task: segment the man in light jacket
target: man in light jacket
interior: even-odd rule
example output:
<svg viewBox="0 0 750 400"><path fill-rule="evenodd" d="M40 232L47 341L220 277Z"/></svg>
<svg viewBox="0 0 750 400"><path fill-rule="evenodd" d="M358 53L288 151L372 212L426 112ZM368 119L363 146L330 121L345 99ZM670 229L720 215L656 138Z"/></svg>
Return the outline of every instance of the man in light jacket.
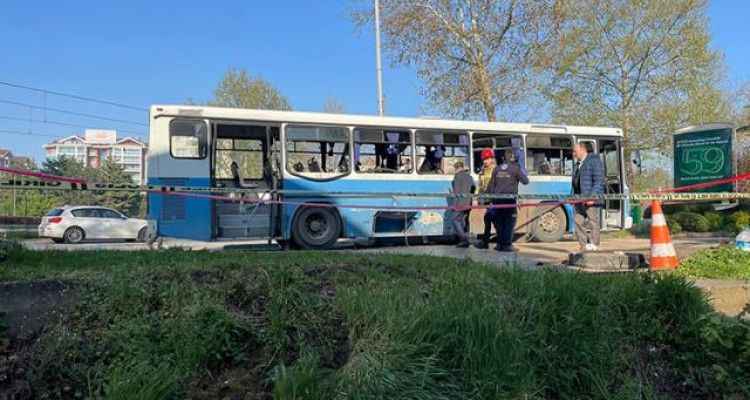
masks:
<svg viewBox="0 0 750 400"><path fill-rule="evenodd" d="M604 168L600 157L594 153L590 142L579 142L574 146L573 153L576 162L574 167L572 180L573 194L584 196L594 196L604 194ZM600 217L601 205L599 201L591 200L584 203L575 203L575 233L581 251L595 251L599 249L600 241Z"/></svg>

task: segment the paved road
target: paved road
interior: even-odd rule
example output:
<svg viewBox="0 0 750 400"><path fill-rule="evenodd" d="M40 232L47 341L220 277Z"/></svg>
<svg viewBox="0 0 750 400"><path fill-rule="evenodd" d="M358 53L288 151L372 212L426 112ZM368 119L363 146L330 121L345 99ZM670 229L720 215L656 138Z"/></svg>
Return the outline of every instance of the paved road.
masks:
<svg viewBox="0 0 750 400"><path fill-rule="evenodd" d="M491 249L483 250L472 248L465 249L444 245L391 246L375 247L353 250L357 252L373 253L432 255L459 258L502 265L509 263L517 263L521 265L531 267L544 264L560 264L568 259L568 254L577 250L577 241L562 241L555 243L517 243L518 253L501 253ZM119 250L128 251L149 249L147 245L142 243L87 243L75 245L57 244L45 239L24 240L23 245L32 250ZM177 239L164 239L163 248L181 247L196 250L220 251L226 249L267 249L266 241L203 242ZM603 251L616 251L649 254L649 240L632 238L604 238L601 246ZM698 250L717 245L719 240L715 238L683 238L673 240L679 257L683 258ZM343 242L341 251L352 251L351 246Z"/></svg>
<svg viewBox="0 0 750 400"><path fill-rule="evenodd" d="M578 250L578 243L574 241L562 241L554 243L515 243L519 251L515 254L498 252L492 249L484 250L473 248L466 249L440 245L384 247L358 250L365 252L432 255L466 259L497 264L514 263L530 267L545 264L560 264L567 261L569 254ZM625 238L603 239L601 249L603 251L619 251L629 253L641 253L647 255L650 250L650 243L648 239ZM674 240L675 248L680 258L686 257L698 250L718 245L720 241L715 238L686 238Z"/></svg>

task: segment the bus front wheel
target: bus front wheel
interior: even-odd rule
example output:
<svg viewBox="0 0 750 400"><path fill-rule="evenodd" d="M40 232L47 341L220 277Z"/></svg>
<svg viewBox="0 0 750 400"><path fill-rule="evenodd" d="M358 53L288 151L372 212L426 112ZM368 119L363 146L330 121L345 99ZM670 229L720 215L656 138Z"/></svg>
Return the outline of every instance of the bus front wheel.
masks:
<svg viewBox="0 0 750 400"><path fill-rule="evenodd" d="M566 229L567 223L566 213L562 207L556 207L547 211L536 217L531 227L531 236L535 241L544 242L555 242L562 239Z"/></svg>
<svg viewBox="0 0 750 400"><path fill-rule="evenodd" d="M306 207L299 212L294 221L292 232L292 239L297 246L303 249L328 249L332 247L340 236L341 230L341 222L336 212L330 208L318 207Z"/></svg>

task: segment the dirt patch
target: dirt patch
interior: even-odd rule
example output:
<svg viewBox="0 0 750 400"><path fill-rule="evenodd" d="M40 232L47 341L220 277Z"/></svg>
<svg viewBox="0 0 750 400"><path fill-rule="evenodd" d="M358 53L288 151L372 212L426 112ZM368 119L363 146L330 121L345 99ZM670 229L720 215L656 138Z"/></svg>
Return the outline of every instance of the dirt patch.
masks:
<svg viewBox="0 0 750 400"><path fill-rule="evenodd" d="M5 333L10 340L28 340L34 337L46 326L59 321L75 302L78 296L75 287L72 283L58 280L46 280L42 281L0 283L0 307L0 319L6 328Z"/></svg>
<svg viewBox="0 0 750 400"><path fill-rule="evenodd" d="M30 367L31 352L38 338L46 327L56 324L67 315L78 296L77 290L73 284L57 280L47 280L30 282L13 282L0 284L0 354L0 398L17 399L30 398L32 389L26 377Z"/></svg>
<svg viewBox="0 0 750 400"><path fill-rule="evenodd" d="M198 400L206 399L259 400L272 399L271 384L265 376L266 372L260 360L248 360L247 366L237 366L213 373L190 383L188 387L188 398Z"/></svg>

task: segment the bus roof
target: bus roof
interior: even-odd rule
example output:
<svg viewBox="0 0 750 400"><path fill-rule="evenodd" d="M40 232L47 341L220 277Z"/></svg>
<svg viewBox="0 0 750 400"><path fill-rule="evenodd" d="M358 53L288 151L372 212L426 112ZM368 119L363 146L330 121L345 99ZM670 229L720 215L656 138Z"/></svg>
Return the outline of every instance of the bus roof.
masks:
<svg viewBox="0 0 750 400"><path fill-rule="evenodd" d="M601 136L612 136L623 137L622 130L618 128L604 127L574 126L526 123L489 122L437 119L395 117L307 112L263 110L197 106L189 105L153 105L150 110L151 118L162 116L176 116L215 119L249 121L268 123L295 123L324 124L371 127L460 130L465 130L477 132L499 132L554 134L567 134Z"/></svg>

